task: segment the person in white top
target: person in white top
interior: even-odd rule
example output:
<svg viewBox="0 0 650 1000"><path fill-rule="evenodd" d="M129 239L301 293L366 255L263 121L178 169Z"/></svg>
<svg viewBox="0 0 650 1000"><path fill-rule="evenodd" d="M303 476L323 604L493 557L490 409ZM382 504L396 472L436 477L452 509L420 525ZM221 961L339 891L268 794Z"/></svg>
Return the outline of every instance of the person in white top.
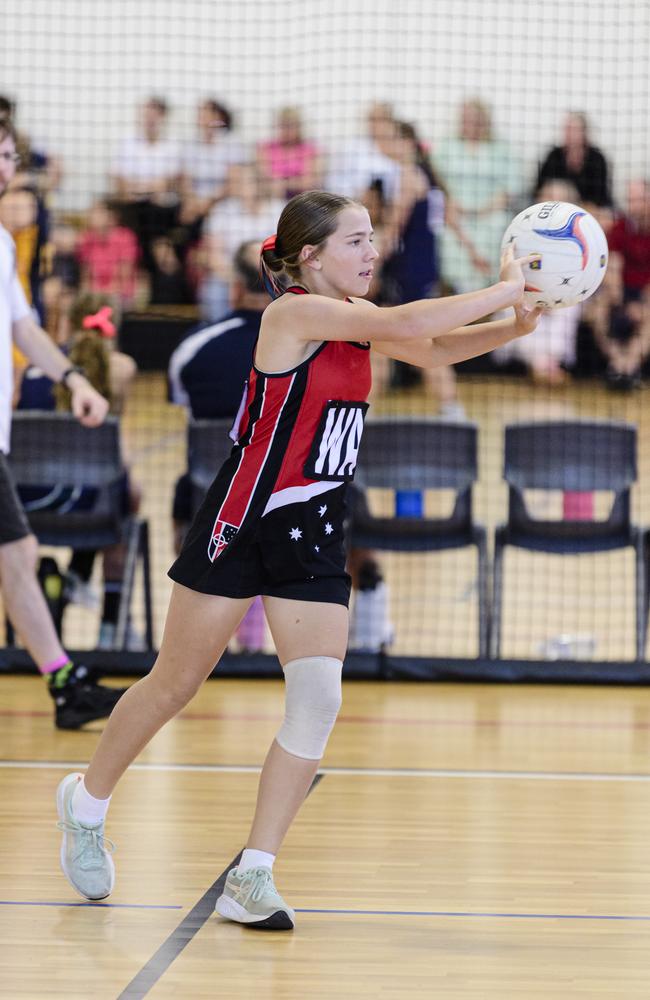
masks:
<svg viewBox="0 0 650 1000"><path fill-rule="evenodd" d="M156 236L165 235L175 223L178 207L181 166L179 146L173 141L165 138L164 132L168 114L168 104L162 97L151 97L141 106L139 116L140 133L124 140L113 161L111 169L112 186L117 199L122 205L123 224L134 230L139 239L145 267L152 269L151 242Z"/></svg>
<svg viewBox="0 0 650 1000"><path fill-rule="evenodd" d="M213 207L228 196L228 174L233 165L245 162L246 156L243 144L232 133L232 115L224 105L212 98L205 98L197 107L197 138L184 147L181 160L181 222L187 225L199 224Z"/></svg>
<svg viewBox="0 0 650 1000"><path fill-rule="evenodd" d="M390 104L379 102L370 106L366 115L367 134L348 143L331 158L331 165L326 181L326 189L339 194L364 201L371 190L377 191L382 202L390 205L396 196L399 184L400 166L388 155L387 148L394 134L395 120Z"/></svg>
<svg viewBox="0 0 650 1000"><path fill-rule="evenodd" d="M48 687L55 703L56 723L59 728L76 729L85 722L109 715L123 691L104 687L93 682L84 666L73 664L62 648L36 576L38 546L20 503L7 460L10 444L13 385L13 344L55 382L63 382L71 392L73 413L85 426L94 427L102 423L108 411L108 402L95 391L80 371L72 367L66 357L35 321L17 277L15 247L10 234L0 224L0 583L5 611L39 670L48 680ZM0 198L10 185L18 165L15 130L9 122L0 120Z"/></svg>
<svg viewBox="0 0 650 1000"><path fill-rule="evenodd" d="M199 294L202 317L209 321L216 322L229 310L229 286L232 279L232 262L241 243L252 241L262 242L266 234L273 231L284 205L284 200L268 197L255 163L234 165L230 170L229 197L214 207L205 222L205 238L206 260L208 273L202 284Z"/></svg>

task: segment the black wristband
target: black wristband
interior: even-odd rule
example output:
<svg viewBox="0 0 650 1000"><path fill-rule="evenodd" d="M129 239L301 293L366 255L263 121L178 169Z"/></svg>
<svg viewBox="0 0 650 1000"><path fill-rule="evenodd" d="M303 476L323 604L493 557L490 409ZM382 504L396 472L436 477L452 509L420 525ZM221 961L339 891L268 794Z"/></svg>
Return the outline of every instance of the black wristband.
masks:
<svg viewBox="0 0 650 1000"><path fill-rule="evenodd" d="M84 376L84 372L82 368L78 366L74 365L67 368L63 373L60 378L60 383L68 389L67 383L67 379L71 374L76 373Z"/></svg>

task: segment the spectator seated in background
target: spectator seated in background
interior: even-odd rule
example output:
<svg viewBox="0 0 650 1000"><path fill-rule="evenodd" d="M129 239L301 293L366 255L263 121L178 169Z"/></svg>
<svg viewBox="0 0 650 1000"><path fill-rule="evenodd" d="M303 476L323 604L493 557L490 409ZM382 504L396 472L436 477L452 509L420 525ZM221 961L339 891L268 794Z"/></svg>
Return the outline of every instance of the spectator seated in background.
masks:
<svg viewBox="0 0 650 1000"><path fill-rule="evenodd" d="M136 237L131 230L118 224L114 205L109 199L99 198L92 204L87 217L87 226L79 236L77 250L81 273L82 286L90 292L111 296L112 301L123 308L131 307L136 294L139 252Z"/></svg>
<svg viewBox="0 0 650 1000"><path fill-rule="evenodd" d="M214 207L205 223L204 238L205 274L201 282L199 293L202 317L208 321L217 321L227 312L228 308L232 261L241 243L255 240L260 243L270 233L274 232L284 204L283 200L270 197L261 181L255 163L235 165L230 172L229 197Z"/></svg>
<svg viewBox="0 0 650 1000"><path fill-rule="evenodd" d="M181 200L180 222L190 228L188 238L193 239L199 235L202 223L212 208L228 196L228 180L230 168L236 164L246 162L247 158L243 145L233 134L233 117L228 108L213 98L205 98L197 107L197 138L184 145L181 161L182 166L181 185Z"/></svg>
<svg viewBox="0 0 650 1000"><path fill-rule="evenodd" d="M78 258L78 232L72 225L55 224L52 229L48 247L47 260L43 284L53 278L67 288L79 288L81 283L81 269ZM43 302L46 314L48 310L48 302Z"/></svg>
<svg viewBox="0 0 650 1000"><path fill-rule="evenodd" d="M148 280L147 300L149 305L174 305L191 304L194 299L186 276L184 267L174 244L168 236L159 236L152 241L151 250L152 264Z"/></svg>
<svg viewBox="0 0 650 1000"><path fill-rule="evenodd" d="M121 414L136 370L133 359L112 349L116 331L108 298L86 294L76 296L66 313L59 316L60 329L57 339L72 364L81 368L89 381L109 402L111 413ZM113 644L124 568L125 546L120 543L103 550L104 574L104 603L98 643L100 648L110 648ZM70 410L70 392L60 384L56 385L34 367L27 369L23 378L19 403L21 409L54 409L66 412ZM66 600L94 609L99 602L90 584L96 552L74 551L66 575ZM129 475L124 484L125 511L136 513L140 503L140 490ZM81 508L92 500L82 488L79 497ZM134 632L129 633L130 648L137 648L138 642ZM34 501L35 497L23 497L24 502Z"/></svg>
<svg viewBox="0 0 650 1000"><path fill-rule="evenodd" d="M618 283L618 297L628 301L642 298L645 290L650 283L650 181L645 179L634 179L628 184L627 195L627 212L615 221L608 234L608 240L610 252L609 268L614 274Z"/></svg>
<svg viewBox="0 0 650 1000"><path fill-rule="evenodd" d="M316 144L304 138L301 115L297 108L285 107L278 112L276 122L277 138L261 143L258 149L258 167L260 176L271 196L286 200L304 191L321 188L323 180L323 167L321 154Z"/></svg>
<svg viewBox="0 0 650 1000"><path fill-rule="evenodd" d="M533 381L551 386L559 386L566 382L570 373L575 372L577 361L577 346L578 330L582 313L582 304L565 308L545 311L539 320L534 336L521 338L491 352L496 365L515 360L524 364ZM579 204L579 193L569 181L556 180L546 182L536 193L536 201L561 201Z"/></svg>
<svg viewBox="0 0 650 1000"><path fill-rule="evenodd" d="M639 298L624 300L616 275L606 276L600 289L583 305L583 319L580 326L580 337L579 372L584 375L601 375L611 389L629 391L641 386L642 379L650 374L650 285L646 285Z"/></svg>
<svg viewBox="0 0 650 1000"><path fill-rule="evenodd" d="M369 200L373 202L373 210L379 206L392 204L396 195L399 178L399 168L390 155L390 148L394 134L395 116L391 105L384 102L376 102L369 106L366 117L366 135L349 141L330 157L330 164L326 178L326 189L342 195L360 200L370 208ZM373 221L376 226L380 218L373 214Z"/></svg>
<svg viewBox="0 0 650 1000"><path fill-rule="evenodd" d="M159 97L151 97L140 107L139 122L139 133L127 139L122 143L112 164L111 172L116 200L120 207L123 224L134 231L138 238L144 268L149 269L152 263L150 248L152 239L159 235L166 235L176 223L179 198L180 173L181 169L179 149L176 143L163 137L168 113L167 101Z"/></svg>
<svg viewBox="0 0 650 1000"><path fill-rule="evenodd" d="M564 124L562 145L553 147L539 167L535 188L539 190L546 182L558 180L572 184L577 191L580 203L586 206L611 206L612 202L608 164L602 152L590 143L588 120L583 112L570 112L566 116Z"/></svg>

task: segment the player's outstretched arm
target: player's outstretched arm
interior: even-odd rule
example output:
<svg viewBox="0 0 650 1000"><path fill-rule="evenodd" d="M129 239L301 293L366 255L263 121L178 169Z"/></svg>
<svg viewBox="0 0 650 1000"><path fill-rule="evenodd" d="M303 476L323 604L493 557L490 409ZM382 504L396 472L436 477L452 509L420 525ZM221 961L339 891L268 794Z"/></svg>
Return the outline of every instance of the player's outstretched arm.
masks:
<svg viewBox="0 0 650 1000"><path fill-rule="evenodd" d="M499 282L484 289L440 299L428 299L382 309L368 308L352 309L343 301L319 295L287 296L270 305L265 314L267 327L277 328L277 332L304 341L336 340L341 341L366 341L377 345L383 341L393 345L411 341L430 341L448 334L485 316L517 304L523 295L524 287L523 265L530 262L537 254L515 259L510 247L504 254Z"/></svg>
<svg viewBox="0 0 650 1000"><path fill-rule="evenodd" d="M378 342L373 345L377 352L422 368L433 368L454 364L489 352L502 345L527 334L533 332L543 311L542 307L530 308L521 302L514 307L515 317L461 327L437 338L426 341L413 341L409 343L392 343Z"/></svg>

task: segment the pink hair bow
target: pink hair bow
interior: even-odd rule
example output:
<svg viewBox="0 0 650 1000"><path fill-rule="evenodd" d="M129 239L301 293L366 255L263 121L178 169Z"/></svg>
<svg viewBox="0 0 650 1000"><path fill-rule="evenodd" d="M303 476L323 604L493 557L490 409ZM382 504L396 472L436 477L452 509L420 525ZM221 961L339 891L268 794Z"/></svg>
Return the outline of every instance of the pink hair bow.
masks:
<svg viewBox="0 0 650 1000"><path fill-rule="evenodd" d="M116 336L116 326L110 321L114 310L109 306L104 306L97 313L89 315L83 318L82 325L84 329L97 329L103 337L110 338Z"/></svg>

